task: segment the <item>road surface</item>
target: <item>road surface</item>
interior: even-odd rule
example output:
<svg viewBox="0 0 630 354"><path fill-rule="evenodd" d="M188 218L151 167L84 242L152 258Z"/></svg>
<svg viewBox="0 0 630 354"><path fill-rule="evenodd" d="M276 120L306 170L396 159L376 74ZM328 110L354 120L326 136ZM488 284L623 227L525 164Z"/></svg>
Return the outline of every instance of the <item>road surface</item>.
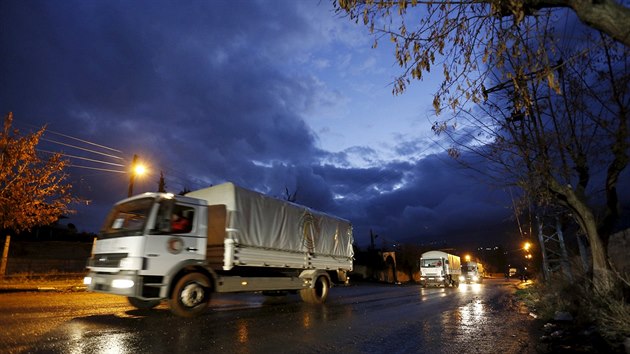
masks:
<svg viewBox="0 0 630 354"><path fill-rule="evenodd" d="M209 310L198 318L189 319L174 317L165 303L150 311L134 310L123 297L85 292L54 293L36 292L0 294L0 353L208 353L497 353L535 353L535 343L530 332L531 317L518 313L511 304L513 286L501 280L487 280L481 285L462 285L458 288L421 288L417 285L361 284L332 288L326 305L316 306L302 303L297 295L270 297L254 294L224 294L215 296Z"/></svg>

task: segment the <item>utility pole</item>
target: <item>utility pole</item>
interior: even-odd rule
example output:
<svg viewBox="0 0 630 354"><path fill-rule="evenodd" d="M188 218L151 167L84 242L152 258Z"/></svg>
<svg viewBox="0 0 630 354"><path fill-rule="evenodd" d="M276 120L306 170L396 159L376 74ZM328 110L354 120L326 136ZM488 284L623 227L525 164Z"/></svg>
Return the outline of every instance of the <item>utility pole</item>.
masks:
<svg viewBox="0 0 630 354"><path fill-rule="evenodd" d="M134 154L131 165L130 170L130 180L128 190L128 197L131 197L133 193L133 189L135 178L136 173L135 172L135 167L137 163L138 155Z"/></svg>
<svg viewBox="0 0 630 354"><path fill-rule="evenodd" d="M560 270L570 282L573 282L573 274L568 259L568 255L565 244L560 221L558 214L555 217L555 231L553 226L547 227L542 219L544 218L540 215L536 217L538 225L538 236L541 249L543 265L543 273L545 280L550 280L551 274Z"/></svg>

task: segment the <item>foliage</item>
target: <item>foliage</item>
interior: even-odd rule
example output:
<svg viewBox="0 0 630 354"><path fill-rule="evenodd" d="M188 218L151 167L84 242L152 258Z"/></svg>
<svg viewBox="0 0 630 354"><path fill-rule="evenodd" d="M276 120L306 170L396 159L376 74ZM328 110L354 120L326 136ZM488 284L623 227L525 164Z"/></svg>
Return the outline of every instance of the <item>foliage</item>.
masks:
<svg viewBox="0 0 630 354"><path fill-rule="evenodd" d="M578 274L578 282L570 282L564 277L555 277L544 283L537 283L529 288L517 291L517 295L522 302L543 321L552 321L557 312L567 312L574 316L576 326L585 328L591 325L596 325L597 331L613 347L618 346L625 338L630 337L630 305L624 298L620 288L616 288L614 292L601 293L585 274ZM617 284L630 284L630 279L622 278Z"/></svg>
<svg viewBox="0 0 630 354"><path fill-rule="evenodd" d="M492 0L484 1L447 1L335 0L335 7L338 13L346 13L352 20L366 24L375 36L374 48L380 39L388 39L394 44L396 61L405 71L396 79L393 91L397 94L404 92L411 80L421 80L424 74L436 69L442 70L444 77L443 83L435 95L433 104L438 114L443 107L457 108L468 102L479 103L484 97L484 79L488 73L487 68L501 67L506 56L518 56L522 48L528 45L514 30L527 31L533 23L548 20L550 15L558 6L573 10L582 21L591 27L606 33L630 48L630 8L613 1L588 3L569 0L563 1L541 1L537 0L511 1ZM539 73L542 78L549 77L550 69ZM615 22L610 27L606 22Z"/></svg>
<svg viewBox="0 0 630 354"><path fill-rule="evenodd" d="M10 229L16 232L27 230L35 226L49 224L57 220L63 214L70 213L69 204L78 200L70 194L71 185L66 182L67 174L63 172L67 162L63 160L59 154L55 154L46 160L42 160L36 153L36 147L45 128L25 136L20 136L19 131L12 128L13 117L12 113L8 113L5 117L3 129L0 136L0 228L5 229Z"/></svg>
<svg viewBox="0 0 630 354"><path fill-rule="evenodd" d="M419 271L419 261L422 254L426 249L420 246L409 244L402 244L396 252L396 264L398 269L410 275L413 280L413 273Z"/></svg>

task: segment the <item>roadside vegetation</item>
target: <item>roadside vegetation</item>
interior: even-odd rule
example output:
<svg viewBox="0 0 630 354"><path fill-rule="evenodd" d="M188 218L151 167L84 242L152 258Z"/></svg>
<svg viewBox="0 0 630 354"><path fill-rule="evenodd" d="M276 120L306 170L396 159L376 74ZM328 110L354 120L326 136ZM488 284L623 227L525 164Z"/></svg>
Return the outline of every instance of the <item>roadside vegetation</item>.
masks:
<svg viewBox="0 0 630 354"><path fill-rule="evenodd" d="M572 282L568 281L565 277L558 275L545 282L536 282L530 287L517 290L517 296L527 307L532 314L545 323L544 328L549 329L545 335L548 342L566 342L576 346L581 342L597 346L605 346L606 348L593 349L593 353L604 349L616 352L624 352L624 342L630 338L630 305L627 301L628 291L630 287L630 277L615 273L617 287L613 291L603 294L595 287L587 274L576 274L576 280Z"/></svg>

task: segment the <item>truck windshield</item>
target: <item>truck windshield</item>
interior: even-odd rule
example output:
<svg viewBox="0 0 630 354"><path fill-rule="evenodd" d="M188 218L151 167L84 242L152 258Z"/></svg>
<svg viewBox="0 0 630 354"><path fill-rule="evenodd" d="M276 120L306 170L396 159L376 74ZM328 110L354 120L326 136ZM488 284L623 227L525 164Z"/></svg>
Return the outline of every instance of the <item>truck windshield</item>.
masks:
<svg viewBox="0 0 630 354"><path fill-rule="evenodd" d="M133 236L142 235L148 218L155 201L153 198L144 198L116 205L107 217L104 225L99 234L99 238L106 238L124 236Z"/></svg>
<svg viewBox="0 0 630 354"><path fill-rule="evenodd" d="M442 262L441 259L422 259L421 262L421 267L429 268L434 267L440 267L442 266Z"/></svg>
<svg viewBox="0 0 630 354"><path fill-rule="evenodd" d="M475 266L463 266L462 269L463 272L473 272L477 270Z"/></svg>

